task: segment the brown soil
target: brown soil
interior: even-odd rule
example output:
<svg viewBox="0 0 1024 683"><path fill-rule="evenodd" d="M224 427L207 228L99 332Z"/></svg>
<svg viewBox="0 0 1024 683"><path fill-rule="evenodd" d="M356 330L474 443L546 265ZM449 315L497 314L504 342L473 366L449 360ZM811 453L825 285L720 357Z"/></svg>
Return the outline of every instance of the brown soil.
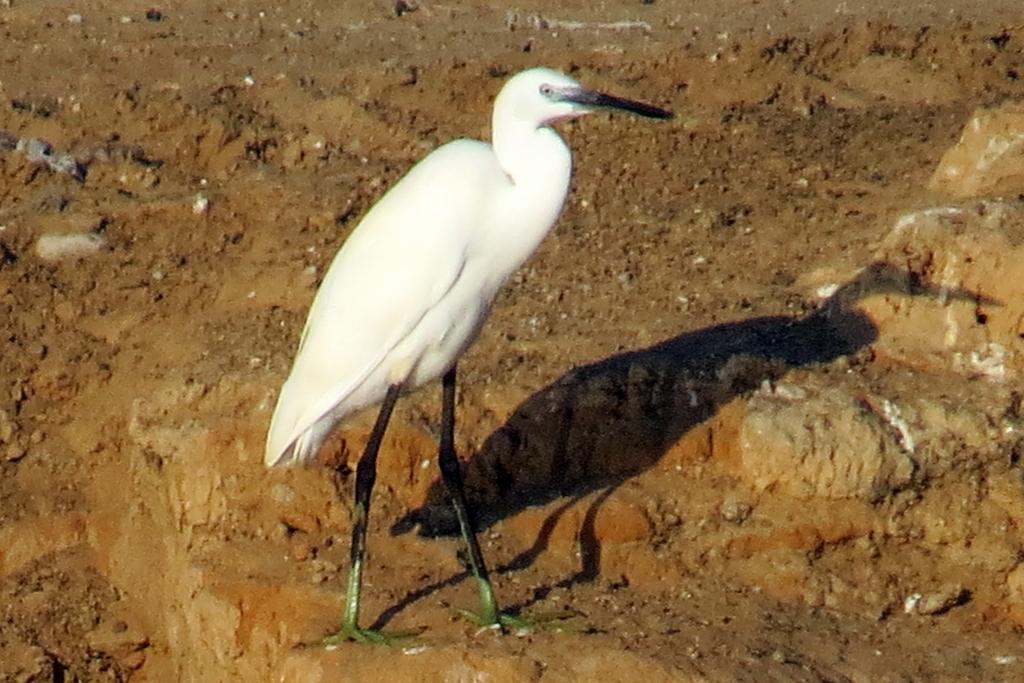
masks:
<svg viewBox="0 0 1024 683"><path fill-rule="evenodd" d="M0 178L0 681L437 680L550 681L801 680L1024 680L1024 525L1021 282L1020 198L959 204L953 219L911 212L950 202L927 182L973 110L1024 96L1024 35L1017 2L923 3L711 0L642 3L522 2L512 12L483 3L417 3L401 16L389 2L178 3L147 19L145 3L58 2L0 1ZM351 496L337 497L328 467L267 472L261 462L267 421L319 276L365 209L424 152L455 136L487 137L491 99L509 73L539 63L567 70L586 83L676 109L678 117L665 124L601 115L560 127L576 154L572 194L553 234L500 296L489 323L461 365L459 442L500 599L528 613L570 616L562 628L504 637L477 632L450 609L476 604L437 482L435 446L440 391L430 388L403 400L386 441L369 542L363 618L390 629L426 629L414 648L303 647L339 625ZM84 183L11 147L34 136L76 156L85 171ZM350 420L322 456L351 471L373 415ZM89 233L94 254L46 260L40 236ZM893 228L907 214L914 231Z"/></svg>

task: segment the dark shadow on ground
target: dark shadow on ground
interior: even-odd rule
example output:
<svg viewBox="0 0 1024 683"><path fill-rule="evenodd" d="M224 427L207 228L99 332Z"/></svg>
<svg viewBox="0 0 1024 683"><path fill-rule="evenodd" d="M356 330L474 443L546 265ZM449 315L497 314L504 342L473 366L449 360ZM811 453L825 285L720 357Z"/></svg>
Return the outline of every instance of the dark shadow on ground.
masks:
<svg viewBox="0 0 1024 683"><path fill-rule="evenodd" d="M881 261L866 268L805 317L758 317L683 334L645 349L624 353L572 370L525 401L466 464L466 484L480 530L529 507L568 497L546 520L534 545L497 571L525 568L544 550L559 517L587 494L606 488L590 505L580 537L582 561L580 570L568 583L594 578L599 574L600 548L586 546L597 542L587 529L601 503L622 482L654 465L688 430L701 423L734 398L778 378L791 368L829 363L839 357L866 352L878 336L873 322L850 305L865 296L888 293L977 301L979 297L969 292L945 290ZM458 532L442 483L436 483L425 505L396 522L391 532L399 534L418 526L422 535L446 535ZM412 602L440 585L419 589L381 616L385 621Z"/></svg>

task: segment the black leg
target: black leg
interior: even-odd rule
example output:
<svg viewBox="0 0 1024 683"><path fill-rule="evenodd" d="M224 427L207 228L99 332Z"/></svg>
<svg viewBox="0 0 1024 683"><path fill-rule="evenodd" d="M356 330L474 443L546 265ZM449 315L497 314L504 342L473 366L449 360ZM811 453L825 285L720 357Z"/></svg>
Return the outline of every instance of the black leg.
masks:
<svg viewBox="0 0 1024 683"><path fill-rule="evenodd" d="M347 587L346 606L343 625L341 631L326 640L333 642L344 640L376 640L375 635L358 627L358 617L362 570L369 510L372 490L375 482L377 455L401 387L397 385L388 388L369 439L357 466L355 486L355 503L352 524L352 538L350 554L350 564Z"/></svg>
<svg viewBox="0 0 1024 683"><path fill-rule="evenodd" d="M474 524L466 501L460 465L454 446L454 432L456 381L456 369L454 365L442 378L443 391L442 416L439 455L439 464L443 480L450 496L457 516L463 538L468 548L470 568L478 583L482 604L482 611L478 619L483 625L501 626L501 618L485 562L476 536Z"/></svg>

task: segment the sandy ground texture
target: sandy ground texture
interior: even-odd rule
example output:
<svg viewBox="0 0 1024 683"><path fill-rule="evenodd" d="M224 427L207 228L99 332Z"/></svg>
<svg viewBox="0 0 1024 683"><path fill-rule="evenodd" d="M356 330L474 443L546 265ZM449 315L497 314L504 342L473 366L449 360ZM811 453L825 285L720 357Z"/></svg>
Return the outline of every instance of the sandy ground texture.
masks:
<svg viewBox="0 0 1024 683"><path fill-rule="evenodd" d="M511 9L481 2L172 3L3 0L0 16L0 681L384 681L793 681L1024 680L1024 406L1024 108L1024 31L1017 2L768 1L523 2ZM352 472L373 415L351 419L321 452L320 466L268 472L261 463L267 422L320 276L363 212L423 153L454 136L487 137L491 100L509 73L540 63L565 70L588 84L673 108L678 117L663 124L604 114L559 126L575 153L576 174L563 217L541 248L500 295L488 325L463 362L457 439L500 599L526 614L562 616L557 628L504 636L479 631L453 610L476 605L436 471L439 389L430 387L401 401L382 452L364 595L365 623L422 633L408 648L314 645L339 624L350 525Z"/></svg>

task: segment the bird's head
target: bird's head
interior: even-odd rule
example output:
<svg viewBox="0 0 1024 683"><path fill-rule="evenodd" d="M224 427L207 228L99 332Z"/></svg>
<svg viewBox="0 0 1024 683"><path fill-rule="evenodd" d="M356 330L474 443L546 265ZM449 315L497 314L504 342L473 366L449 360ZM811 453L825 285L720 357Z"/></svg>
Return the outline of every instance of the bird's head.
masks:
<svg viewBox="0 0 1024 683"><path fill-rule="evenodd" d="M500 92L495 103L495 109L530 126L541 127L560 121L578 117L599 109L618 109L646 117L666 119L673 117L671 112L651 105L588 89L569 76L547 68L533 68L519 73L509 79Z"/></svg>

